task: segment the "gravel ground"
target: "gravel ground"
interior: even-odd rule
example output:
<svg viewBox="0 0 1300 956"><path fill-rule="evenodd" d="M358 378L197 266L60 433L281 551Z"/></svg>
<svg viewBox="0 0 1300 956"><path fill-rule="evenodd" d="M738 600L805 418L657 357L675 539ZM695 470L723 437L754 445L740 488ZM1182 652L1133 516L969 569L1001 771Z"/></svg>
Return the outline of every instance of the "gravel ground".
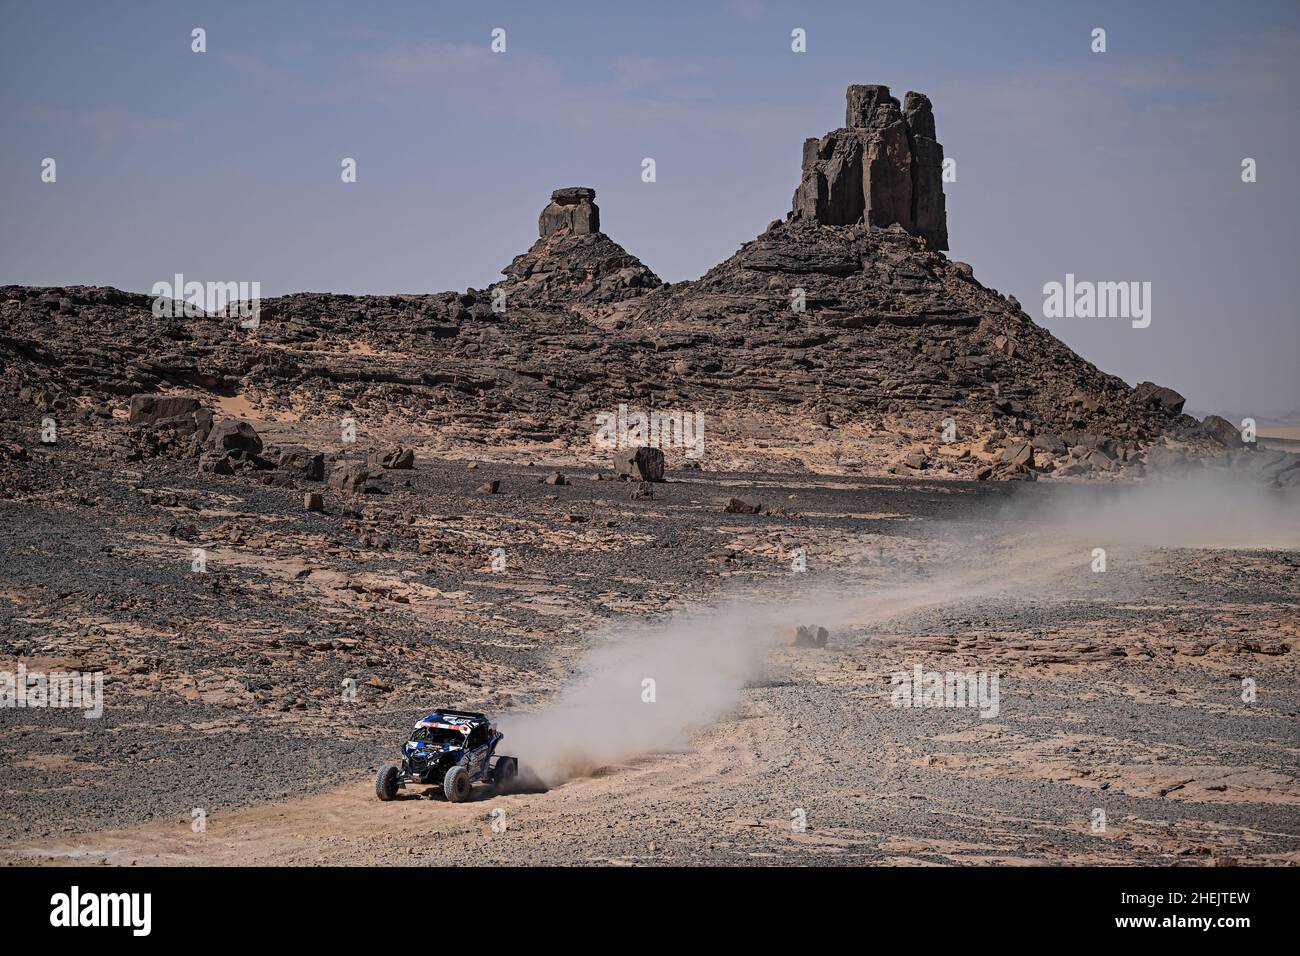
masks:
<svg viewBox="0 0 1300 956"><path fill-rule="evenodd" d="M567 469L568 484L542 484L551 468L420 460L416 470L386 475L387 495L328 496L325 516L304 512L300 490L193 473L192 466L164 463L136 476L38 449L28 498L0 502L6 534L0 545L0 666L105 672L103 719L52 709L0 709L0 824L6 861L651 863L1296 862L1299 853L1295 551L1118 548L1105 576L1022 515L1086 493L1074 486L678 472L646 499L591 470ZM831 639L823 650L777 644L717 720L693 729L687 746L641 752L523 792L452 806L436 798L375 802L370 783L416 716L441 703L502 715L545 712L614 628L740 597L795 602L812 591L845 595L825 608ZM925 669L998 672L1001 711L987 719L970 710L890 707L891 673ZM765 504L758 515L723 513L731 496ZM789 573L793 548L806 548L808 574ZM1257 680L1258 700L1241 701L1243 677ZM206 550L207 572L190 570L194 547ZM194 807L209 815L206 833L191 830ZM505 570L490 570L494 547L505 548ZM505 809L506 830L493 831L491 810ZM489 477L502 482L498 495L476 492Z"/></svg>

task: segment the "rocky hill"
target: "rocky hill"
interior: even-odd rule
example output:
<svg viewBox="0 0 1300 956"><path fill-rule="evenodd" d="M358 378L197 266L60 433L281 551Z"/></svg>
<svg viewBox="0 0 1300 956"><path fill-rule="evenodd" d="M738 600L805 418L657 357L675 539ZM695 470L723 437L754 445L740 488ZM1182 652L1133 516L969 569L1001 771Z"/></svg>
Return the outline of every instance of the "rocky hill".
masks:
<svg viewBox="0 0 1300 956"><path fill-rule="evenodd" d="M92 287L0 289L0 393L10 457L34 440L43 417L92 425L85 438L111 455L198 455L198 442L131 422L126 402L136 394L184 394L224 417L281 424L322 445L336 439L344 417L376 441L395 441L441 458L608 462L597 432L603 415L692 415L703 424L702 446L665 448L671 467L1029 479L1140 473L1152 463L1229 453L1271 473L1295 475L1289 458L1251 456L1229 424L1182 415L1182 396L1148 382L1133 388L1082 359L1030 318L1015 300L979 284L970 265L948 259L941 151L928 98L909 92L901 106L883 86L849 88L846 126L804 144L801 180L788 215L696 281L668 285L605 233L590 187L559 188L540 216L538 241L503 270L504 279L489 289L407 296L362 296L304 293L263 300L256 328L228 315L166 316L148 296Z"/></svg>

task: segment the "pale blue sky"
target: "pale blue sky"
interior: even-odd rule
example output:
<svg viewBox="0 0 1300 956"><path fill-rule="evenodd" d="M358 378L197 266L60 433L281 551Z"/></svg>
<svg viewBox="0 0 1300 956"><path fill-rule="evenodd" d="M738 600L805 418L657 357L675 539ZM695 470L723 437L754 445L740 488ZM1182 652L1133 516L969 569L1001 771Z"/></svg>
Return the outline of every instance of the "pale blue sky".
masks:
<svg viewBox="0 0 1300 956"><path fill-rule="evenodd" d="M798 179L801 142L842 124L844 86L878 81L933 97L940 138L959 175L947 188L952 257L972 263L979 280L1018 297L1033 315L1096 364L1131 381L1149 378L1181 390L1196 410L1263 416L1300 409L1298 286L1294 233L1300 215L1295 159L1300 153L1300 5L1292 3L774 3L423 3L4 2L0 7L0 284L107 284L141 292L178 271L199 280L259 280L265 295L304 290L379 293L484 287L535 238L537 214L557 185L594 185L605 230L669 281L696 277L785 213ZM1042 285L1069 272L1082 279L1152 281L1153 325L1136 331L1125 321L1041 319ZM358 183L340 183L340 159L357 158ZM658 182L640 182L640 163L648 155L657 160ZM1108 53L1089 52L1092 28L1107 29ZM58 183L41 184L40 161L57 159ZM190 30L207 29L208 53L191 53ZM1241 183L1240 161L1258 160L1259 182ZM807 30L808 53L789 51L793 27ZM507 53L488 50L493 27L507 30Z"/></svg>

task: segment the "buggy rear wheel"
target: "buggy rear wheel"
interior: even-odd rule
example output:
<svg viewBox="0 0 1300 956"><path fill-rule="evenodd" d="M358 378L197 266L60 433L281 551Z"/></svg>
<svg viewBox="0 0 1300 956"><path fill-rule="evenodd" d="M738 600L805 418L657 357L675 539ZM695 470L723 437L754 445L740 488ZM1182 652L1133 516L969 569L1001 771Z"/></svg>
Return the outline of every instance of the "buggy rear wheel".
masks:
<svg viewBox="0 0 1300 956"><path fill-rule="evenodd" d="M444 795L448 801L456 803L463 802L469 797L472 787L467 770L462 766L456 766L449 769L444 777L443 785Z"/></svg>
<svg viewBox="0 0 1300 956"><path fill-rule="evenodd" d="M399 767L392 764L386 764L378 771L375 782L375 792L380 801L390 801L395 798L398 788Z"/></svg>
<svg viewBox="0 0 1300 956"><path fill-rule="evenodd" d="M493 773L493 782L497 791L505 791L512 785L518 773L518 767L516 758L502 756L497 761Z"/></svg>

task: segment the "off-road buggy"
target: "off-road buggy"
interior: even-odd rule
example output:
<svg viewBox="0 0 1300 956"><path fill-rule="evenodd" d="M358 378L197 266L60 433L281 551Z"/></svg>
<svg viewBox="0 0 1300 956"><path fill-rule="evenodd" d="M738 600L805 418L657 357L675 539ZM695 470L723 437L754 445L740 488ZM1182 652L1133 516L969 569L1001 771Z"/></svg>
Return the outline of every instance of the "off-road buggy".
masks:
<svg viewBox="0 0 1300 956"><path fill-rule="evenodd" d="M394 799L399 789L409 783L441 785L445 798L453 803L468 800L474 783L488 782L498 790L505 789L518 774L517 758L495 754L496 747L503 738L484 714L457 710L439 710L417 722L407 741L401 746L402 764L385 764L378 772L375 783L376 796L383 802Z"/></svg>

